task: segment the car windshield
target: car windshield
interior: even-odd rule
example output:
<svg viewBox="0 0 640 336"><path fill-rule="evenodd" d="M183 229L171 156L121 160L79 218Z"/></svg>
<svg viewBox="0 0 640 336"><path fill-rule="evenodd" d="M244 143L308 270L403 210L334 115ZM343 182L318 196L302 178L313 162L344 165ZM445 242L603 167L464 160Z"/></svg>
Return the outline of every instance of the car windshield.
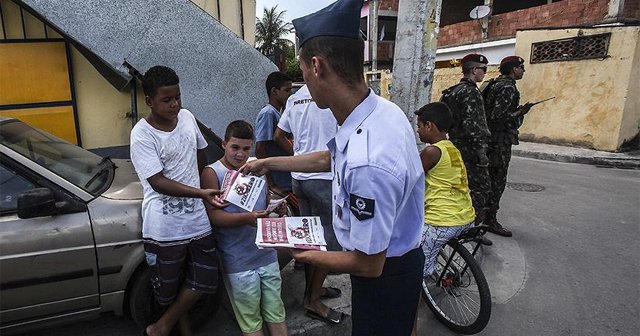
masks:
<svg viewBox="0 0 640 336"><path fill-rule="evenodd" d="M0 124L0 142L8 147L41 166L51 171L84 190L95 196L101 191L105 189L107 183L110 183L110 172L113 168L113 164L108 158L104 158L57 137L31 127L24 123L17 120L8 120Z"/></svg>

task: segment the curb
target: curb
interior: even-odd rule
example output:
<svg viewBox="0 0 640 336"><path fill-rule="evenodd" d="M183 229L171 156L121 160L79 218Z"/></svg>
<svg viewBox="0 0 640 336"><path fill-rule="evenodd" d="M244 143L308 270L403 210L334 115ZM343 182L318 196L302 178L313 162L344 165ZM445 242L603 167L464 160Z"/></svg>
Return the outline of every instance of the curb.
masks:
<svg viewBox="0 0 640 336"><path fill-rule="evenodd" d="M518 156L550 161L586 164L624 169L640 169L640 158L630 157L627 158L621 157L584 156L558 153L548 152L542 152L518 149L513 149L511 154Z"/></svg>

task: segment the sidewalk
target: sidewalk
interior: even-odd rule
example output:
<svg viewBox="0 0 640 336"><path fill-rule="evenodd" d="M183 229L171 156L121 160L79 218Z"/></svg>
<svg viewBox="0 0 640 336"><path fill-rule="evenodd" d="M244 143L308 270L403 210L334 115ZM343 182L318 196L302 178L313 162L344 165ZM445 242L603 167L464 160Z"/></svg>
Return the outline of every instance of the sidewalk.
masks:
<svg viewBox="0 0 640 336"><path fill-rule="evenodd" d="M544 160L564 162L589 164L610 167L632 169L640 169L640 150L622 153L614 153L581 148L570 147L521 141L520 144L512 147L512 154L516 156L527 157Z"/></svg>

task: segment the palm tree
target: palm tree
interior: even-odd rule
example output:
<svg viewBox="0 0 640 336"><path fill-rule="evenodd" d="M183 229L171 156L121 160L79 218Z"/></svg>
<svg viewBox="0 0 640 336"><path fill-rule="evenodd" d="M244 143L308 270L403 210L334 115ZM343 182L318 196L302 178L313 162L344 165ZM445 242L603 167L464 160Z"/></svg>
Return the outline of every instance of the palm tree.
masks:
<svg viewBox="0 0 640 336"><path fill-rule="evenodd" d="M277 5L271 8L264 8L262 19L256 18L256 48L263 54L267 56L273 55L284 50L286 46L294 44L289 40L284 37L293 30L291 23L285 22L283 18L286 11L277 11Z"/></svg>

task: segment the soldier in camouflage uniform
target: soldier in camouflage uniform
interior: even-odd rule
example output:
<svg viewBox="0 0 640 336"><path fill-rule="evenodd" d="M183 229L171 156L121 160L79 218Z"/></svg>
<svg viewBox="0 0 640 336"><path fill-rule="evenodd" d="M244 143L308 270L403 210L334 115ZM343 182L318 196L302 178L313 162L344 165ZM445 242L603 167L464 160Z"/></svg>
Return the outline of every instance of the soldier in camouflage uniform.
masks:
<svg viewBox="0 0 640 336"><path fill-rule="evenodd" d="M453 124L449 132L449 139L459 150L467 170L468 182L473 205L476 213L476 224L482 223L487 209L491 188L491 183L488 169L489 161L487 155L487 144L490 134L485 117L483 98L476 84L482 81L486 73L488 61L485 56L477 54L468 54L462 60L463 77L460 82L444 91L441 100L449 106L452 112Z"/></svg>
<svg viewBox="0 0 640 336"><path fill-rule="evenodd" d="M487 121L491 135L488 149L489 165L489 172L491 179L491 194L489 199L485 222L490 227L489 232L508 237L512 236L512 232L504 227L498 222L496 217L499 206L499 202L506 185L508 168L511 157L511 145L518 145L518 128L522 125L524 116L530 109L530 104L519 105L520 95L515 82L521 79L525 71L523 58L516 56L510 56L503 59L500 64L501 75L488 83L482 92L485 103L485 109Z"/></svg>

